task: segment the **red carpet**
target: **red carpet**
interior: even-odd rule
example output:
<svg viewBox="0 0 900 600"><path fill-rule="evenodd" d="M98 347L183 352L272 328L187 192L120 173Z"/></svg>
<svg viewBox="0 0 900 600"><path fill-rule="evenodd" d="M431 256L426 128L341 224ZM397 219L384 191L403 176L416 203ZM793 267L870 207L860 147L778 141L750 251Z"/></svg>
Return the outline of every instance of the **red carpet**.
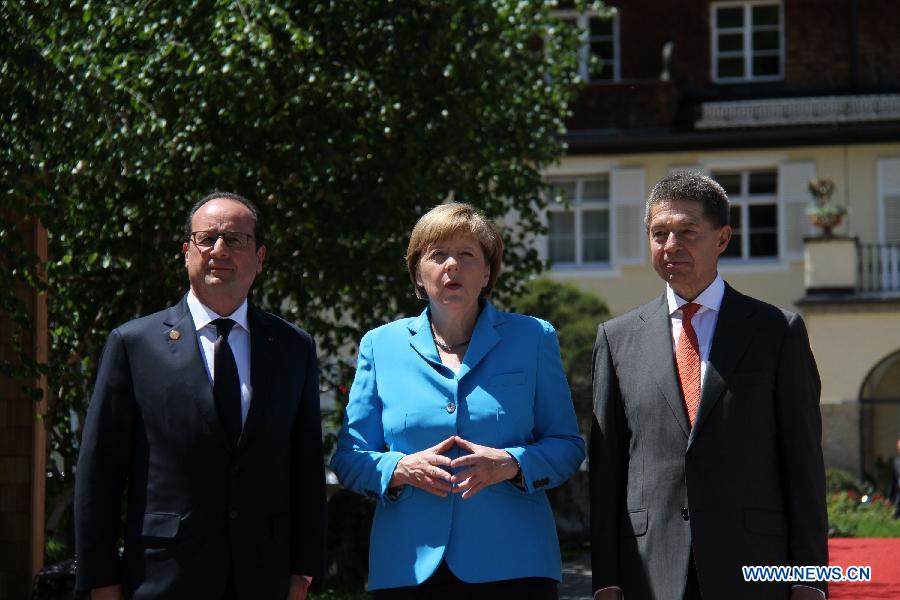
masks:
<svg viewBox="0 0 900 600"><path fill-rule="evenodd" d="M831 565L839 566L846 570L850 566L871 566L871 582L841 582L829 584L829 598L867 600L889 599L896 600L900 599L900 538L831 538L829 542L829 561Z"/></svg>

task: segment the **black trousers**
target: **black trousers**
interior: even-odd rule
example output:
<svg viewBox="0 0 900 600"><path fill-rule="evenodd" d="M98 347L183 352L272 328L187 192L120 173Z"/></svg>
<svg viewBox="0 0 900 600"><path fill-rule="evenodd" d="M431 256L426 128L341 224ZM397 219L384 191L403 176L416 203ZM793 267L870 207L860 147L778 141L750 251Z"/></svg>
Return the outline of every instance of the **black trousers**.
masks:
<svg viewBox="0 0 900 600"><path fill-rule="evenodd" d="M689 565L684 595L682 600L702 600L697 576L693 551L691 550L689 557Z"/></svg>
<svg viewBox="0 0 900 600"><path fill-rule="evenodd" d="M418 586L414 586L373 590L372 595L374 600L496 600L504 598L515 598L525 600L558 600L557 582L552 579L540 577L531 577L480 583L466 583L455 576L443 560L439 567L431 577Z"/></svg>

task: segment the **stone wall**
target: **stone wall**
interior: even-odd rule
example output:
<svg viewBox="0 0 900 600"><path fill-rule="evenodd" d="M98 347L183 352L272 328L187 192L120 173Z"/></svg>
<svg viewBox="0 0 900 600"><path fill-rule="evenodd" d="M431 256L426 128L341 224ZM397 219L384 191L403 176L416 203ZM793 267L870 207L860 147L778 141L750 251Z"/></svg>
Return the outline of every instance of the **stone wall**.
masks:
<svg viewBox="0 0 900 600"><path fill-rule="evenodd" d="M823 425L823 437L822 441L824 460L826 468L838 468L846 470L855 476L859 476L861 450L859 437L860 417L859 403L854 401L848 401L840 404L822 404L821 409Z"/></svg>

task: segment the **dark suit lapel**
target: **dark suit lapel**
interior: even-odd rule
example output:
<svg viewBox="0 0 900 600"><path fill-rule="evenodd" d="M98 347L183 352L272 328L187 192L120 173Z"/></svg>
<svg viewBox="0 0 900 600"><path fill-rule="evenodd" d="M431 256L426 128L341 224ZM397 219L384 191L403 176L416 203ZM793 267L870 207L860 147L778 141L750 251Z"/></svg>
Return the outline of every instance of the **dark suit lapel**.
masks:
<svg viewBox="0 0 900 600"><path fill-rule="evenodd" d="M690 433L690 428L683 402L679 381L677 375L673 350L670 319L666 298L664 294L658 302L647 305L645 311L639 316L644 322L641 335L643 339L639 345L643 353L639 364L650 372L661 392L675 420L687 439Z"/></svg>
<svg viewBox="0 0 900 600"><path fill-rule="evenodd" d="M261 427L270 404L271 400L268 394L269 384L274 376L275 351L275 337L265 315L253 305L248 305L248 322L250 329L251 375L252 396L247 416L237 448L242 449Z"/></svg>
<svg viewBox="0 0 900 600"><path fill-rule="evenodd" d="M218 417L213 396L213 390L205 363L200 352L198 337L185 297L179 304L170 308L164 320L165 329L159 334L164 336L168 347L173 355L174 370L184 394L195 402L201 414L213 432L220 440L226 448L230 447L223 427Z"/></svg>
<svg viewBox="0 0 900 600"><path fill-rule="evenodd" d="M713 336L701 398L696 420L689 441L689 445L697 435L717 403L727 389L726 383L743 357L756 331L751 316L755 308L753 303L746 301L745 297L726 284L725 292Z"/></svg>

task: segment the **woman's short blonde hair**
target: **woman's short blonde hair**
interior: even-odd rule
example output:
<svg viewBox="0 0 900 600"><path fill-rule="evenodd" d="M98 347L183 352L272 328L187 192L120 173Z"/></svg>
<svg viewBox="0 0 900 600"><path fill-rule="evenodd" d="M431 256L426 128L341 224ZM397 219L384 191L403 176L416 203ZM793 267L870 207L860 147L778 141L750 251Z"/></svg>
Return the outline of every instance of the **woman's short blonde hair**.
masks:
<svg viewBox="0 0 900 600"><path fill-rule="evenodd" d="M427 298L425 289L416 283L416 278L419 262L424 252L433 245L459 234L470 235L478 241L490 270L488 282L480 293L481 297L489 298L501 270L503 249L504 245L498 228L495 223L480 213L471 204L454 202L434 207L421 217L412 230L406 254L406 259L410 278L414 286L417 297L423 299Z"/></svg>

